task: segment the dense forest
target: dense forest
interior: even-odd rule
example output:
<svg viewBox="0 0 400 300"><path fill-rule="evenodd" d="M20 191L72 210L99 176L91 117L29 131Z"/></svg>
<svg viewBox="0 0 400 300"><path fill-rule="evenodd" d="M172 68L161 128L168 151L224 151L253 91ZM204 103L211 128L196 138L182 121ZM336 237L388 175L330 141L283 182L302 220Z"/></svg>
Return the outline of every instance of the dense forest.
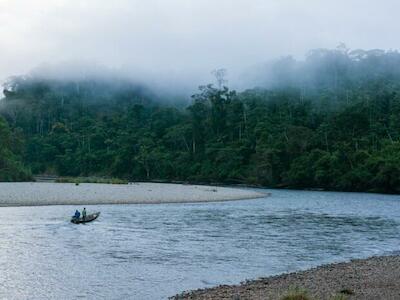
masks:
<svg viewBox="0 0 400 300"><path fill-rule="evenodd" d="M0 181L14 181L27 180L31 179L31 175L28 169L24 168L21 155L23 150L23 146L22 142L21 133L19 130L14 130L13 135L4 119L0 118Z"/></svg>
<svg viewBox="0 0 400 300"><path fill-rule="evenodd" d="M272 187L311 188L349 191L400 192L400 54L395 51L371 50L349 50L342 46L332 50L320 49L311 51L303 62L287 57L266 66L264 71L252 74L259 87L237 92L224 86L220 76L216 85L201 86L198 92L192 96L186 107L168 104L152 94L151 89L121 80L55 80L37 77L12 77L4 86L4 97L0 102L0 181L28 180L32 174L57 174L63 176L108 176L137 180L153 180L253 184Z"/></svg>

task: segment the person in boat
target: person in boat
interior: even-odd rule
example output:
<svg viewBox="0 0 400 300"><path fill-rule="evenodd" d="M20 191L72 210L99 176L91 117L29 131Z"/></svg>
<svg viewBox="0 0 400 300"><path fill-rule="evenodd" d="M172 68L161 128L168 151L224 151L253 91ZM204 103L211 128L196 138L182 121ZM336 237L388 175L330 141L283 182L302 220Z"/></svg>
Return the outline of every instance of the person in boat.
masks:
<svg viewBox="0 0 400 300"><path fill-rule="evenodd" d="M86 218L86 208L84 208L82 212L82 217L84 221Z"/></svg>
<svg viewBox="0 0 400 300"><path fill-rule="evenodd" d="M80 217L80 212L77 210L76 209L74 216L75 219L79 219Z"/></svg>

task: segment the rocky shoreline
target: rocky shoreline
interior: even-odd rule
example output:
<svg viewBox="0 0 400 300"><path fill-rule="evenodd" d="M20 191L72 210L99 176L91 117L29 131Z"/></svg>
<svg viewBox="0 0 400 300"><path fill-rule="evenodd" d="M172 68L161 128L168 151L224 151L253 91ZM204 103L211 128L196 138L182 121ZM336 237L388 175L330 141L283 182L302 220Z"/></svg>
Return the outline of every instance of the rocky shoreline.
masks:
<svg viewBox="0 0 400 300"><path fill-rule="evenodd" d="M342 263L329 264L303 271L285 274L244 282L239 285L228 286L224 285L208 289L203 289L187 292L171 297L171 299L208 299L250 300L283 299L291 290L306 291L307 298L292 298L295 299L319 299L323 300L338 299L400 299L400 255L387 256L373 257L366 259L360 259Z"/></svg>

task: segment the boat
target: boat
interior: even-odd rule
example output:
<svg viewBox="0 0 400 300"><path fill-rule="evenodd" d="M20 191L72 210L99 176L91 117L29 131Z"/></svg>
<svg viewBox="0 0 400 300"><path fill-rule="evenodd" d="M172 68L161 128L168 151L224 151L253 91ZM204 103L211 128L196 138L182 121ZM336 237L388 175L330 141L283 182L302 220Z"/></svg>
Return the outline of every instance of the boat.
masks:
<svg viewBox="0 0 400 300"><path fill-rule="evenodd" d="M86 223L91 222L95 220L99 217L100 213L101 212L95 212L97 213L90 214L85 217L85 219L82 218L84 217L76 218L74 215L71 219L71 222L75 224Z"/></svg>

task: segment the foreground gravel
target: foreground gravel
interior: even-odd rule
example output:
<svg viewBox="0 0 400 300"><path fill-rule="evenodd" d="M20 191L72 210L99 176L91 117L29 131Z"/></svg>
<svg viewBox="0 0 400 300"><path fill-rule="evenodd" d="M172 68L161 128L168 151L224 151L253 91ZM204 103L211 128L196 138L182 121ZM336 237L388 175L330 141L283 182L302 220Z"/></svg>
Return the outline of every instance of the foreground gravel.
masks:
<svg viewBox="0 0 400 300"><path fill-rule="evenodd" d="M307 290L310 299L334 299L335 296L342 295L347 299L400 299L400 256L387 256L383 257L373 257L368 259L358 260L354 260L350 262L326 265L305 271L287 274L245 282L240 285L234 286L219 286L214 288L194 291L172 297L172 299L235 299L240 300L249 299L253 300L280 299L290 290L298 288Z"/></svg>
<svg viewBox="0 0 400 300"><path fill-rule="evenodd" d="M102 204L143 204L198 202L221 201L251 199L265 197L266 194L248 189L193 185L151 183L137 183L117 185L109 184L81 184L77 185L69 183L0 183L0 206L28 206L51 205L79 205Z"/></svg>

